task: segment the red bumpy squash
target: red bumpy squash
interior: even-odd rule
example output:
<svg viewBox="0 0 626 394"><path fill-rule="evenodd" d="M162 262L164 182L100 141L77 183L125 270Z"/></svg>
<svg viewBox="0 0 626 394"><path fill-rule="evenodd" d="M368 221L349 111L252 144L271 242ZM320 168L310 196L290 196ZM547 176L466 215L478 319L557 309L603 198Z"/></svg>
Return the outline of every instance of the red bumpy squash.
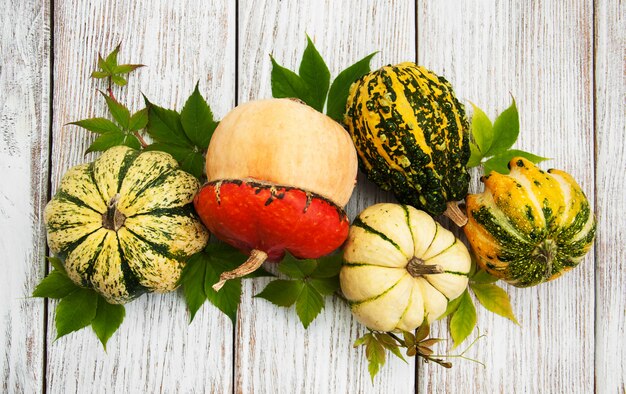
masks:
<svg viewBox="0 0 626 394"><path fill-rule="evenodd" d="M223 274L214 288L219 290L226 280L242 276L255 270L266 260L279 261L286 251L299 258L316 258L327 254L340 247L348 235L349 221L342 208L348 202L356 181L357 167L356 151L347 132L333 120L305 105L290 99L270 99L251 102L239 106L226 115L214 133L207 154L206 167L208 182L195 197L194 204L198 215L209 230L221 240L249 254L250 258L239 268Z"/></svg>

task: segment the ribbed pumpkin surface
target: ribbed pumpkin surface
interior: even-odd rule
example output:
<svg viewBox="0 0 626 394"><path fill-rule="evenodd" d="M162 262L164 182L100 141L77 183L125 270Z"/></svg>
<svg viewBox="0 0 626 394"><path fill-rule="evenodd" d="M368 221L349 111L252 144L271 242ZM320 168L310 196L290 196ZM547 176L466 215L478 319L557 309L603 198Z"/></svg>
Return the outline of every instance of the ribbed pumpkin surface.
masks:
<svg viewBox="0 0 626 394"><path fill-rule="evenodd" d="M80 286L93 288L112 303L124 303L145 292L173 290L176 286L186 259L203 248L208 239L208 233L193 213L191 204L200 184L196 178L178 168L176 161L168 154L156 151L140 153L132 149L120 146L109 149L93 163L79 165L70 169L63 178L59 190L45 208L45 220L49 246L52 252L63 260L69 277Z"/></svg>
<svg viewBox="0 0 626 394"><path fill-rule="evenodd" d="M436 216L446 211L446 203L463 199L467 192L469 181L466 165L470 155L468 136L468 126L463 107L456 98L450 84L443 78L420 66L408 62L393 66L386 66L363 77L352 86L348 100L345 122L357 149L360 165L369 178L383 189L393 191L400 202L421 208Z"/></svg>
<svg viewBox="0 0 626 394"><path fill-rule="evenodd" d="M466 200L469 221L464 231L479 259L479 264L491 274L519 287L531 286L556 278L566 271L578 265L591 246L595 237L596 222L588 200L580 187L570 175L562 171L553 169L545 172L526 159L516 157L508 163L511 170L509 176L493 172L482 179L486 189L484 193L468 196Z"/></svg>

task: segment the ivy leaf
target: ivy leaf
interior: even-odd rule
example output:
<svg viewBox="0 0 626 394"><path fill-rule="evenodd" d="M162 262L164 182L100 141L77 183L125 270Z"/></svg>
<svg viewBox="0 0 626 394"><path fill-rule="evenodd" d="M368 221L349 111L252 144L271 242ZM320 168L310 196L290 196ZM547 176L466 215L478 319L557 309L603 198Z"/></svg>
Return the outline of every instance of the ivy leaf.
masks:
<svg viewBox="0 0 626 394"><path fill-rule="evenodd" d="M60 299L80 288L62 271L56 269L51 272L38 284L33 293L33 297L44 297L55 299Z"/></svg>
<svg viewBox="0 0 626 394"><path fill-rule="evenodd" d="M122 130L113 122L108 119L100 117L86 119L68 123L69 124L76 125L95 133L102 134L109 132L122 132Z"/></svg>
<svg viewBox="0 0 626 394"><path fill-rule="evenodd" d="M210 141L212 135L218 123L214 121L212 112L206 101L199 92L198 83L196 86L193 92L186 102L181 112L181 121L183 129L186 135L193 144L203 150L206 150Z"/></svg>
<svg viewBox="0 0 626 394"><path fill-rule="evenodd" d="M493 138L493 126L487 115L478 107L472 102L473 112L471 127L472 135L479 151L484 153L488 152L492 144Z"/></svg>
<svg viewBox="0 0 626 394"><path fill-rule="evenodd" d="M98 56L98 67L105 73L109 76L112 74L112 70L99 53Z"/></svg>
<svg viewBox="0 0 626 394"><path fill-rule="evenodd" d="M303 281L295 280L282 280L278 279L271 282L265 287L261 293L255 295L255 297L262 298L276 305L284 307L289 307L297 301L305 285Z"/></svg>
<svg viewBox="0 0 626 394"><path fill-rule="evenodd" d="M322 279L326 278L330 278L338 276L342 266L343 261L343 257L341 253L336 254L327 256L317 259L317 267L310 275L311 278Z"/></svg>
<svg viewBox="0 0 626 394"><path fill-rule="evenodd" d="M106 352L106 345L111 336L118 330L125 316L125 309L123 305L111 304L106 301L103 297L98 295L96 313L94 318L91 323L92 328L101 342Z"/></svg>
<svg viewBox="0 0 626 394"><path fill-rule="evenodd" d="M324 306L324 301L322 295L309 283L305 283L296 301L296 311L305 329L306 329L319 313L320 313Z"/></svg>
<svg viewBox="0 0 626 394"><path fill-rule="evenodd" d="M185 266L181 275L181 281L183 292L190 315L190 323L192 322L197 312L207 299L204 291L205 285L205 266L206 262L202 257L203 252L199 252L189 258Z"/></svg>
<svg viewBox="0 0 626 394"><path fill-rule="evenodd" d="M400 351L397 342L387 333L376 333L375 337L378 341L380 343L388 350L397 357L406 363L408 363Z"/></svg>
<svg viewBox="0 0 626 394"><path fill-rule="evenodd" d="M312 274L316 269L318 264L316 260L310 259L305 259L301 260L297 259L289 253L286 254L282 261L279 263L278 268L280 272L292 278L302 279Z"/></svg>
<svg viewBox="0 0 626 394"><path fill-rule="evenodd" d="M144 97L148 111L148 118L147 131L154 141L165 144L183 147L193 148L193 145L184 132L181 120L180 114L176 111L163 108L151 103Z"/></svg>
<svg viewBox="0 0 626 394"><path fill-rule="evenodd" d="M343 71L335 78L330 88L327 107L327 115L339 123L343 123L344 114L346 109L346 105L350 87L357 80L366 74L370 71L370 61L377 52L371 53L373 54L368 55Z"/></svg>
<svg viewBox="0 0 626 394"><path fill-rule="evenodd" d="M121 65L117 65L113 70L113 73L120 75L121 74L126 74L131 72L141 67L145 67L145 65L141 64L125 64Z"/></svg>
<svg viewBox="0 0 626 394"><path fill-rule="evenodd" d="M96 79L100 79L107 78L109 75L109 73L102 71L94 71L91 73L91 77Z"/></svg>
<svg viewBox="0 0 626 394"><path fill-rule="evenodd" d="M57 339L65 335L78 330L87 326L93 321L96 315L98 296L94 290L83 288L79 288L61 299L56 309L55 317L55 321L57 332Z"/></svg>
<svg viewBox="0 0 626 394"><path fill-rule="evenodd" d="M518 325L520 325L515 317L511 306L509 297L505 290L494 284L490 283L470 283L470 286L479 301L484 307L490 311L506 318Z"/></svg>
<svg viewBox="0 0 626 394"><path fill-rule="evenodd" d="M179 164L181 169L193 175L200 180L202 180L205 163L205 156L191 147L185 147L156 142L146 147L145 150L153 150L162 151L171 154Z"/></svg>
<svg viewBox="0 0 626 394"><path fill-rule="evenodd" d="M146 127L148 122L148 112L147 107L138 111L131 116L129 122L129 131L137 131L142 129Z"/></svg>
<svg viewBox="0 0 626 394"><path fill-rule="evenodd" d="M113 117L119 124L122 128L126 130L129 128L130 114L129 110L124 106L103 92L100 92L105 99L110 112Z"/></svg>
<svg viewBox="0 0 626 394"><path fill-rule="evenodd" d="M115 48L106 58L104 62L109 70L113 71L117 65L117 60L118 54L121 46L120 42Z"/></svg>
<svg viewBox="0 0 626 394"><path fill-rule="evenodd" d="M467 164L468 169L469 168L476 167L480 165L483 158L483 157L478 147L474 142L470 142L470 150L471 154Z"/></svg>
<svg viewBox="0 0 626 394"><path fill-rule="evenodd" d="M444 319L446 317L454 313L457 309L459 305L462 298L461 296L460 296L455 299L449 301L446 310L443 315L440 316L438 320Z"/></svg>
<svg viewBox="0 0 626 394"><path fill-rule="evenodd" d="M491 146L487 151L483 151L485 156L492 156L503 152L510 148L514 144L518 137L519 133L519 116L514 98L512 100L512 104L497 117L493 125L493 140Z"/></svg>
<svg viewBox="0 0 626 394"><path fill-rule="evenodd" d="M493 283L499 280L498 279L498 278L490 274L486 271L482 270L478 270L471 278L470 281L474 283L480 283L478 284L489 283Z"/></svg>
<svg viewBox="0 0 626 394"><path fill-rule="evenodd" d="M111 81L117 85L120 86L126 86L127 84L127 80L124 78L118 75L112 75L111 77Z"/></svg>
<svg viewBox="0 0 626 394"><path fill-rule="evenodd" d="M381 366L385 364L386 358L385 350L382 344L377 341L372 336L372 339L366 342L366 358L368 361L368 370L373 383L374 378L379 371Z"/></svg>
<svg viewBox="0 0 626 394"><path fill-rule="evenodd" d="M45 258L51 263L51 264L55 270L65 273L66 271L62 261L58 258L56 257L50 256Z"/></svg>
<svg viewBox="0 0 626 394"><path fill-rule="evenodd" d="M308 104L306 105L314 106L314 101L311 96L309 91L309 87L307 83L304 79L292 71L279 65L272 56L270 56L272 64L271 78L272 96L276 98L297 98Z"/></svg>
<svg viewBox="0 0 626 394"><path fill-rule="evenodd" d="M454 348L455 348L466 339L468 335L472 332L476 324L476 311L472 300L467 290L460 296L459 304L450 321L450 332L454 342Z"/></svg>
<svg viewBox="0 0 626 394"><path fill-rule="evenodd" d="M106 132L108 133L101 134L88 148L85 153L95 152L99 152L104 151L114 146L123 145L126 140L127 135L122 132Z"/></svg>
<svg viewBox="0 0 626 394"><path fill-rule="evenodd" d="M331 295L335 293L339 289L340 285L338 276L334 276L334 277L318 279L310 279L309 283L322 295Z"/></svg>
<svg viewBox="0 0 626 394"><path fill-rule="evenodd" d="M307 46L303 55L299 70L299 75L308 85L311 97L311 101L310 105L319 112L323 111L324 106L330 83L330 73L326 64L314 45L308 34L307 37Z"/></svg>
<svg viewBox="0 0 626 394"><path fill-rule="evenodd" d="M511 149L513 150L508 150L492 157L484 163L484 173L488 174L493 171L495 171L501 174L509 174L510 170L509 171L508 165L511 159L515 157L523 157L536 164L543 161L551 159L532 154L524 151Z"/></svg>

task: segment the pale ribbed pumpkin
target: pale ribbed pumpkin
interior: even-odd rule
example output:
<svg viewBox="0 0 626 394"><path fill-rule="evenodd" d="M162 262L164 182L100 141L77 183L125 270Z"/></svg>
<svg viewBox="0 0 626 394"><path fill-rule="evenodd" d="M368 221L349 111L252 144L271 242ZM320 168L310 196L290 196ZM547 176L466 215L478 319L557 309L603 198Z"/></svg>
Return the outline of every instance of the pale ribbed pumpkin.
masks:
<svg viewBox="0 0 626 394"><path fill-rule="evenodd" d="M128 147L118 146L108 150L92 163L75 166L64 175L58 191L45 208L45 222L50 250L63 260L68 275L77 285L94 289L111 303L124 303L146 292L166 292L176 288L186 259L203 248L208 241L208 233L194 214L191 204L200 184L195 177L179 169L176 161L167 153L153 151L140 153Z"/></svg>
<svg viewBox="0 0 626 394"><path fill-rule="evenodd" d="M383 203L368 207L354 221L344 248L344 264L340 273L341 290L349 302L352 312L359 321L371 329L381 331L405 330L410 331L421 325L424 321L433 322L445 312L448 302L462 294L467 286L471 260L466 246L450 232L434 221L430 215L411 206Z"/></svg>
<svg viewBox="0 0 626 394"><path fill-rule="evenodd" d="M493 172L481 179L485 185L485 191L481 194L469 195L466 200L469 221L464 230L482 268L491 274L519 287L533 286L556 278L579 264L593 243L596 229L596 221L586 196L574 179L564 171L552 169L545 172L524 158L516 157L509 162L510 174L506 175Z"/></svg>

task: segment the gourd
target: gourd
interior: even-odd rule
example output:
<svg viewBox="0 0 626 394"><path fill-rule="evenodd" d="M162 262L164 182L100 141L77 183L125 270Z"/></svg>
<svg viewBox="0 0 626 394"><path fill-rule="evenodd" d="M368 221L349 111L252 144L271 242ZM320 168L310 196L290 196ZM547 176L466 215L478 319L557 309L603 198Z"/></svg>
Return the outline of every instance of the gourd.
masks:
<svg viewBox="0 0 626 394"><path fill-rule="evenodd" d="M469 195L466 200L469 221L464 230L482 268L491 274L519 287L533 286L553 279L578 265L593 243L596 226L596 221L586 196L572 176L563 171L552 169L545 172L524 158L516 157L509 162L510 174L506 175L493 172L481 179L485 186L485 191L480 194Z"/></svg>
<svg viewBox="0 0 626 394"><path fill-rule="evenodd" d="M398 201L424 210L435 216L445 213L459 225L463 225L466 219L454 201L462 200L467 193L470 178L466 168L470 155L468 135L468 124L463 107L456 98L451 85L442 77L414 63L406 62L395 66L385 66L364 76L352 85L347 103L345 122L358 152L360 166L369 179L385 190L392 190Z"/></svg>
<svg viewBox="0 0 626 394"><path fill-rule="evenodd" d="M195 207L204 224L218 238L250 255L249 260L237 269L223 274L214 288L219 289L226 280L247 274L258 268L265 260L279 261L287 250L297 258L316 258L332 252L343 243L348 233L349 221L342 207L348 202L355 184L358 167L355 149L347 132L337 123L328 117L301 103L290 99L269 99L250 102L237 107L225 116L213 134L206 157L206 170L208 182L195 198Z"/></svg>
<svg viewBox="0 0 626 394"><path fill-rule="evenodd" d="M432 322L444 313L449 301L460 296L467 287L471 261L469 253L465 245L450 232L433 220L431 216L410 206L387 203L367 207L353 222L344 249L344 263L340 272L341 290L349 302L351 309L357 320L371 329L381 331L414 330L425 320Z"/></svg>
<svg viewBox="0 0 626 394"><path fill-rule="evenodd" d="M45 209L45 222L49 249L63 260L68 276L79 286L92 288L111 303L124 303L146 292L166 292L176 288L186 259L203 248L208 241L208 233L194 214L191 203L200 185L196 178L178 168L178 164L169 154L155 151L141 153L128 147L118 146L108 150L92 163L78 165L67 171L60 184L59 189Z"/></svg>

